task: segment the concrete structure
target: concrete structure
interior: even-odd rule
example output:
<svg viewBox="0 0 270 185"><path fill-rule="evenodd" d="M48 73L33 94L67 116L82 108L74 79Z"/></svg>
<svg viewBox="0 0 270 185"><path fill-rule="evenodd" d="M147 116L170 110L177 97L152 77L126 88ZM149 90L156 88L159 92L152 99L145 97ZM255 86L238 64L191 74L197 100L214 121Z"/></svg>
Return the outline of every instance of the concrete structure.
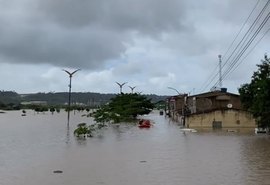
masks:
<svg viewBox="0 0 270 185"><path fill-rule="evenodd" d="M182 123L183 125L185 120L184 118L186 106L187 96L187 94L182 94L184 95L173 96L168 98L166 102L167 102L166 107L166 115L167 115L173 119L173 120Z"/></svg>
<svg viewBox="0 0 270 185"><path fill-rule="evenodd" d="M189 128L255 128L256 124L255 120L251 114L243 109L240 99L239 95L231 93L226 92L226 89L221 89L221 91L216 91L190 96L185 95L177 96L172 97L167 100L168 104L169 114L173 120L179 122L185 126Z"/></svg>
<svg viewBox="0 0 270 185"><path fill-rule="evenodd" d="M205 113L193 114L186 116L186 126L189 128L216 128L214 129L221 128L254 128L256 127L256 123L251 114L245 111L232 109L229 109L225 110L217 110Z"/></svg>

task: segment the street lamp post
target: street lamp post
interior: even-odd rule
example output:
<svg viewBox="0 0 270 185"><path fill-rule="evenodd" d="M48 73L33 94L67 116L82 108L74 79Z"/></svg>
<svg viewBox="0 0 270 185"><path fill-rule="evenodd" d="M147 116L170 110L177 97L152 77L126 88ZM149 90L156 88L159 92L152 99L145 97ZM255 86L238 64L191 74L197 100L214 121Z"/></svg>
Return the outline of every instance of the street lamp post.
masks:
<svg viewBox="0 0 270 185"><path fill-rule="evenodd" d="M131 88L131 92L133 95L134 89L137 87L135 86L133 87L129 86L130 90Z"/></svg>
<svg viewBox="0 0 270 185"><path fill-rule="evenodd" d="M70 111L71 97L71 85L72 77L76 72L80 70L81 69L78 69L72 72L68 71L63 69L63 71L65 71L69 76L69 91L68 106L68 120L69 122L70 115Z"/></svg>
<svg viewBox="0 0 270 185"><path fill-rule="evenodd" d="M187 94L183 93L185 94L179 92L178 90L172 87L168 87L168 89L170 89L176 91L179 96L183 96L182 109L182 118L183 122L182 123L184 127L185 125L185 121L186 113L185 115L186 101L187 101L186 98ZM174 106L176 106L176 102L174 102Z"/></svg>
<svg viewBox="0 0 270 185"><path fill-rule="evenodd" d="M125 82L121 84L119 82L115 82L119 85L120 89L120 94L122 94L122 87L128 82Z"/></svg>
<svg viewBox="0 0 270 185"><path fill-rule="evenodd" d="M176 91L178 95L182 95L178 90L172 87L168 87L168 89L170 89Z"/></svg>

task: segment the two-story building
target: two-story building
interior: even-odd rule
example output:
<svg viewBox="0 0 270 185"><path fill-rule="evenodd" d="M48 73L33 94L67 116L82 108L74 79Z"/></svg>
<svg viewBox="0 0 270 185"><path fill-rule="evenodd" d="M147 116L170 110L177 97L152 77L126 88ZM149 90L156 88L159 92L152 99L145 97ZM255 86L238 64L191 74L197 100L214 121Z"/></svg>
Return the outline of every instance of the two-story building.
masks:
<svg viewBox="0 0 270 185"><path fill-rule="evenodd" d="M185 126L189 128L255 128L256 124L255 120L252 115L252 114L243 109L240 99L239 95L227 92L225 88L220 91L215 91L194 95L190 96L184 95L174 97L174 102L169 101L168 109L170 109L170 115L172 119L181 123Z"/></svg>
<svg viewBox="0 0 270 185"><path fill-rule="evenodd" d="M184 123L185 120L183 115L186 113L184 113L185 111L187 98L187 94L181 94L183 95L172 96L168 98L167 97L166 113L171 119L177 122Z"/></svg>

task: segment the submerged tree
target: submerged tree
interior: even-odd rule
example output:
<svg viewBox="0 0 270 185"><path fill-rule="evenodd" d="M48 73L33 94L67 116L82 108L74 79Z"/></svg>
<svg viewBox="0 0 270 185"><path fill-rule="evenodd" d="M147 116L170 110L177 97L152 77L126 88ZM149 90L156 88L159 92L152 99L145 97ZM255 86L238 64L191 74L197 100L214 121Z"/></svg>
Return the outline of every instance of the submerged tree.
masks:
<svg viewBox="0 0 270 185"><path fill-rule="evenodd" d="M128 94L124 94L122 93L113 98L112 98L110 102L99 109L95 112L94 112L92 116L93 116L96 122L107 122L111 121L115 123L117 123L123 121L127 121L134 120L139 115L149 114L152 110L154 108L154 104L153 103L152 104L150 99L148 99L144 96L136 93Z"/></svg>
<svg viewBox="0 0 270 185"><path fill-rule="evenodd" d="M239 88L240 98L243 105L247 110L251 111L253 115L256 119L259 127L270 127L270 59L265 54L265 58L266 59L262 60L262 63L257 65L258 67L258 71L254 72L250 83L244 84Z"/></svg>
<svg viewBox="0 0 270 185"><path fill-rule="evenodd" d="M107 125L98 123L93 124L89 125L88 125L85 123L80 123L76 126L78 127L74 130L74 135L77 137L93 137L95 133L104 128L108 126Z"/></svg>
<svg viewBox="0 0 270 185"><path fill-rule="evenodd" d="M74 130L74 135L76 135L78 137L82 136L84 137L88 136L86 137L92 137L93 131L95 131L94 127L92 126L94 125L89 126L85 123L80 123L76 126L78 127Z"/></svg>

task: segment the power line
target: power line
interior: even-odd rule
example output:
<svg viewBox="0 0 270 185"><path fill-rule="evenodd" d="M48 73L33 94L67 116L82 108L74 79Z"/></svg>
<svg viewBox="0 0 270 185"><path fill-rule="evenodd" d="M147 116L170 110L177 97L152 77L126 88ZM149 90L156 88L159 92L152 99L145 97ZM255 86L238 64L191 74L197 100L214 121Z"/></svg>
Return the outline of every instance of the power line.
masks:
<svg viewBox="0 0 270 185"><path fill-rule="evenodd" d="M263 8L260 12L259 14L253 22L252 24L244 35L243 37L234 49L230 56L229 57L225 62L226 63L224 63L222 68L227 64L230 59L238 49L240 47L241 49L241 44L243 45L251 32L252 32L258 22L262 16L270 2L269 0L268 0L264 7Z"/></svg>
<svg viewBox="0 0 270 185"><path fill-rule="evenodd" d="M244 23L238 32L234 39L225 53L223 57L224 58L226 58L226 56L229 50L230 50L237 38L239 36L247 22L250 18L254 11L260 1L261 0L258 0L256 4L255 4L253 8L244 22ZM209 85L215 80L218 75L219 74L215 72L217 71L219 65L217 64L213 72L209 76L206 81L205 84L204 82L201 88L200 87L201 91L203 91L207 88L208 88ZM222 69L225 66L228 60L222 65ZM210 82L208 79L211 78Z"/></svg>
<svg viewBox="0 0 270 185"><path fill-rule="evenodd" d="M269 20L270 16L270 12L269 12L261 24L253 35L245 46L241 51L235 58L234 60L229 66L225 72L222 76L224 76L221 78L224 78L230 73L232 69L237 63L240 59L244 53L248 48L257 36L261 30L267 22ZM216 82L215 85L219 83L217 82Z"/></svg>
<svg viewBox="0 0 270 185"><path fill-rule="evenodd" d="M241 57L251 44L257 36L268 20L269 18L269 12L267 15L256 30L251 37L252 38L249 38L251 34L255 28L265 11L270 2L270 0L268 0L256 18L251 25L248 30L244 35L240 42L239 42L225 62L222 66L222 69L226 66L228 66L222 76L222 80L223 79L230 73L232 69L234 70L233 68L239 61ZM226 53L228 52L235 41L236 39L239 35L243 28L243 26L242 26L236 37L234 39L228 50L227 49ZM205 88L202 90L204 90L215 80L218 75L218 73L216 73ZM246 20L244 26L248 20L251 16L257 6L259 1L255 4L255 5L253 9ZM233 56L234 56L230 63L227 65L227 64L230 60L232 57ZM218 81L217 81L214 86L218 85ZM249 51L250 53L253 49ZM246 54L245 58L247 56ZM239 65L240 64L236 65L239 66ZM260 39L261 40L263 37ZM256 45L258 44L257 42Z"/></svg>
<svg viewBox="0 0 270 185"><path fill-rule="evenodd" d="M243 59L246 59L249 54L253 51L260 42L270 30L270 27L263 35L256 43L251 49L244 57L238 64L234 69L233 68L231 72L234 72L237 67L245 60Z"/></svg>
<svg viewBox="0 0 270 185"><path fill-rule="evenodd" d="M245 52L249 47L260 32L267 22L269 20L270 16L270 12L269 12L260 25L256 30L255 32L242 49L234 58L233 60L229 65L226 70L224 74L222 75L223 79L230 73L233 68L237 63ZM216 82L215 85L219 83L217 82ZM268 2L270 2L269 0Z"/></svg>
<svg viewBox="0 0 270 185"><path fill-rule="evenodd" d="M209 85L210 84L215 80L218 74L217 72L216 74L216 72L218 68L218 64L217 64L213 71L210 73L211 75L210 74L205 82L204 82L200 88L200 91L204 91ZM210 81L207 79L211 78L211 80Z"/></svg>
<svg viewBox="0 0 270 185"><path fill-rule="evenodd" d="M240 29L232 42L223 56L223 58L226 58L226 56L229 51L238 37L242 31L244 27L250 18L256 8L260 1L261 0L258 0L256 4L255 5L247 18Z"/></svg>

